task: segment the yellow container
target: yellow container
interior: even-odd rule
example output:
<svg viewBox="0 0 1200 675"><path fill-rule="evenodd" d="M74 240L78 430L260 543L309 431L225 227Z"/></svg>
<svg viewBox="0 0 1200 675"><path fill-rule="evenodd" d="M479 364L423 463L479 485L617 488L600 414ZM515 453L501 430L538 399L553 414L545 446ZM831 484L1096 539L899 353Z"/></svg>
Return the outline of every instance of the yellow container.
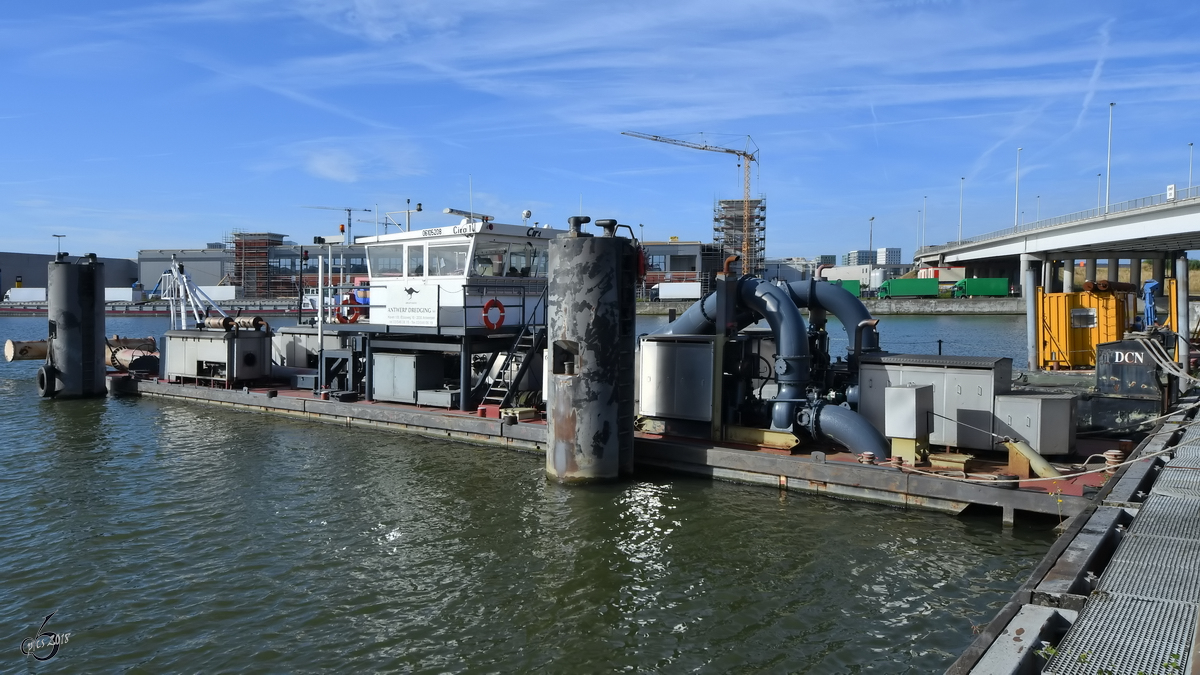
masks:
<svg viewBox="0 0 1200 675"><path fill-rule="evenodd" d="M1096 364L1096 346L1102 343L1121 340L1132 325L1136 315L1137 299L1135 293L1110 291L1104 292L1046 293L1038 286L1036 293L1038 316L1038 367L1042 369L1079 369L1094 368Z"/></svg>

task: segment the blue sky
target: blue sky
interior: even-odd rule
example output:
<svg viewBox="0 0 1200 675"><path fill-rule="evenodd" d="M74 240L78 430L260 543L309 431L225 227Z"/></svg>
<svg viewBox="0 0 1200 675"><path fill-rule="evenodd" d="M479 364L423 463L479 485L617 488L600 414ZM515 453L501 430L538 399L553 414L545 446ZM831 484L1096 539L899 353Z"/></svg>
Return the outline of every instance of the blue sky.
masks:
<svg viewBox="0 0 1200 675"><path fill-rule="evenodd" d="M1105 173L1109 104L1114 101L1111 201L1117 202L1188 185L1189 142L1200 142L1200 42L1194 35L1200 7L1181 2L1153 10L1131 2L889 2L768 0L562 3L538 0L340 0L60 1L8 3L0 14L0 133L0 213L5 251L52 252L59 233L66 251L132 258L140 248L200 247L234 230L280 232L301 243L335 231L345 216L302 204L402 210L406 198L426 206L415 226L452 223L444 208L473 208L518 223L523 209L556 226L578 212L645 227L646 239L710 240L713 200L742 196L737 158L621 136L623 129L742 148L748 134L762 151L752 190L767 197L768 256L809 256L867 247L869 217L875 216L873 245L899 247L911 258L923 198L927 197L926 243L957 238L960 177L963 178L965 236L1013 224L1016 151L1021 146L1020 207L1026 220L1095 207L1098 173ZM355 234L374 233L374 224L355 223Z"/></svg>

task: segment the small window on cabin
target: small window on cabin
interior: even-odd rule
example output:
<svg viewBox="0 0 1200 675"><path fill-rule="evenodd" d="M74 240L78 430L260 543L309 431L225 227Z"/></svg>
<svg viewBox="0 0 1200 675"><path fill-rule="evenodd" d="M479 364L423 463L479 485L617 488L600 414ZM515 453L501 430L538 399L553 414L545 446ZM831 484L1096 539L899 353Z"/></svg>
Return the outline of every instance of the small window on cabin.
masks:
<svg viewBox="0 0 1200 675"><path fill-rule="evenodd" d="M467 270L469 244L455 244L457 245L429 246L428 271L428 276L454 276L465 275Z"/></svg>
<svg viewBox="0 0 1200 675"><path fill-rule="evenodd" d="M367 260L371 276L378 277L398 277L403 276L404 268L403 246L396 245L392 246L372 246L367 249ZM354 269L354 258L351 262L352 272Z"/></svg>
<svg viewBox="0 0 1200 675"><path fill-rule="evenodd" d="M418 277L425 276L424 257L424 245L411 245L407 247L407 276L412 277Z"/></svg>
<svg viewBox="0 0 1200 675"><path fill-rule="evenodd" d="M508 250L508 244L497 242L487 242L477 241L471 267L471 274L479 276L515 276L505 264Z"/></svg>

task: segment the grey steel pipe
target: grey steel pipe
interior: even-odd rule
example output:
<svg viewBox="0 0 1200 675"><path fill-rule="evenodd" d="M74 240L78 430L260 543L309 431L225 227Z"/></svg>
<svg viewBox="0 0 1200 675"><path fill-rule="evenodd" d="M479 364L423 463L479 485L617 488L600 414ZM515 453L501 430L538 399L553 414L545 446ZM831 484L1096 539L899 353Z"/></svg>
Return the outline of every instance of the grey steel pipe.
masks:
<svg viewBox="0 0 1200 675"><path fill-rule="evenodd" d="M1178 338L1176 344L1177 358L1185 372L1190 372L1190 347L1191 325L1189 309L1189 274L1187 253L1183 252L1175 261L1176 293L1176 323ZM1177 383L1179 395L1183 395L1189 387L1187 380L1180 378Z"/></svg>
<svg viewBox="0 0 1200 675"><path fill-rule="evenodd" d="M876 327L878 323L878 319L867 319L859 322L855 329L855 334L853 354L853 367L856 371L859 366L859 362L863 349L862 345L864 332L874 333Z"/></svg>
<svg viewBox="0 0 1200 675"><path fill-rule="evenodd" d="M788 290L798 306L812 310L824 310L834 315L842 324L847 336L847 351L855 344L855 333L858 325L873 318L861 301L847 290L835 284L813 280L788 283ZM863 351L879 351L879 334L873 329L863 333L861 347Z"/></svg>
<svg viewBox="0 0 1200 675"><path fill-rule="evenodd" d="M717 300L715 292L710 294L694 303L673 321L653 332L653 334L666 335L710 335L714 333L715 327L714 319L717 308Z"/></svg>
<svg viewBox="0 0 1200 675"><path fill-rule="evenodd" d="M1033 371L1037 369L1037 316L1036 297L1037 273L1032 263L1037 259L1031 254L1022 254L1021 261L1024 273L1024 282L1022 287L1026 308L1026 341L1028 370Z"/></svg>
<svg viewBox="0 0 1200 675"><path fill-rule="evenodd" d="M827 404L820 407L816 417L814 435L818 438L832 440L848 448L857 454L872 452L877 457L890 457L890 445L884 436L862 416L847 408L835 405Z"/></svg>
<svg viewBox="0 0 1200 675"><path fill-rule="evenodd" d="M778 386L777 400L772 407L772 429L790 429L795 421L796 399L803 398L805 386L809 380L810 356L805 323L795 303L783 288L756 278L744 278L739 286L739 294L742 305L751 309L766 319L776 339L777 356L774 366Z"/></svg>
<svg viewBox="0 0 1200 675"><path fill-rule="evenodd" d="M857 326L862 322L874 319L862 302L846 289L834 284L810 280L789 283L787 287L792 300L797 306L811 310L827 311L835 316L842 324L847 336L847 352L851 351L856 342ZM673 322L656 331L659 335L708 335L713 333L716 313L716 294L710 294L690 307ZM878 332L873 328L861 335L861 350L867 352L880 350Z"/></svg>

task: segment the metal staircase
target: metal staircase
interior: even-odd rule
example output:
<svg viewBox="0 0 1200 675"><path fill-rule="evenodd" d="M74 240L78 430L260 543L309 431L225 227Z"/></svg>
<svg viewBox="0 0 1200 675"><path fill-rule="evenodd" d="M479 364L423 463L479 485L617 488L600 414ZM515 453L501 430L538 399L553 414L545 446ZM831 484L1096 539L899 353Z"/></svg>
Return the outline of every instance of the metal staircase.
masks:
<svg viewBox="0 0 1200 675"><path fill-rule="evenodd" d="M544 346L546 333L544 327L532 327L526 324L505 356L498 369L493 370L489 377L488 389L482 400L483 405L496 405L502 408L512 407L517 391L515 387L525 375L530 365Z"/></svg>
<svg viewBox="0 0 1200 675"><path fill-rule="evenodd" d="M520 331L498 368L489 367L487 375L479 385L481 389L486 387L486 391L481 400L481 405L496 405L501 408L513 407L518 392L516 386L526 374L534 360L544 347L546 340L546 329L544 325L534 326L531 321L536 314L539 306L546 302L548 289L544 289L533 310L529 315L531 319L522 324Z"/></svg>

